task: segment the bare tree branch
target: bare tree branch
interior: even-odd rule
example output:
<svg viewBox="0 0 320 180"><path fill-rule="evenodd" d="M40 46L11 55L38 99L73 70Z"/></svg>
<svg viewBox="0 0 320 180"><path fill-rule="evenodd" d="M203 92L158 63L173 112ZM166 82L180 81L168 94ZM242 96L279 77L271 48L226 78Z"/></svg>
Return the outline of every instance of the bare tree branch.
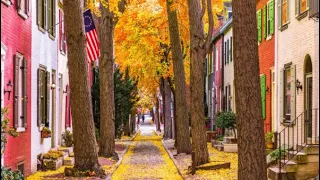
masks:
<svg viewBox="0 0 320 180"><path fill-rule="evenodd" d="M208 52L208 51L210 47L211 40L213 35L214 20L213 19L212 4L211 0L207 0L208 15L209 25L208 35L205 43L206 52Z"/></svg>

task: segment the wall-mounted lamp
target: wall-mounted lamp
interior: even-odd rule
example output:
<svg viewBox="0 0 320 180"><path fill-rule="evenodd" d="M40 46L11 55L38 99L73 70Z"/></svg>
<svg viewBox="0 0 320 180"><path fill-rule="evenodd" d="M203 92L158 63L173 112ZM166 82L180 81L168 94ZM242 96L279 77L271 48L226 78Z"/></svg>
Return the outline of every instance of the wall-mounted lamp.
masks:
<svg viewBox="0 0 320 180"><path fill-rule="evenodd" d="M302 87L301 83L297 78L296 83L297 93L299 92L299 88L302 92Z"/></svg>
<svg viewBox="0 0 320 180"><path fill-rule="evenodd" d="M269 87L267 86L266 88L266 92L269 93Z"/></svg>
<svg viewBox="0 0 320 180"><path fill-rule="evenodd" d="M67 91L65 90L63 90L63 94L67 93Z"/></svg>
<svg viewBox="0 0 320 180"><path fill-rule="evenodd" d="M52 83L51 88L53 91L56 87L56 84L54 83Z"/></svg>
<svg viewBox="0 0 320 180"><path fill-rule="evenodd" d="M4 89L4 93L5 95L8 91L9 94L8 97L8 101L10 99L10 95L12 90L13 85L14 86L11 81L12 80L9 80L7 85L7 89L8 90Z"/></svg>

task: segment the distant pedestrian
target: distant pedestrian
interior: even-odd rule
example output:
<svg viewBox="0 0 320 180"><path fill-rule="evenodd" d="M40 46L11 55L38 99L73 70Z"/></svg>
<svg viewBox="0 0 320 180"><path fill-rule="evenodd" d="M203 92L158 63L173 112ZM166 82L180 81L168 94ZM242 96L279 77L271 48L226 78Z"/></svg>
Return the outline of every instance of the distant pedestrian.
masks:
<svg viewBox="0 0 320 180"><path fill-rule="evenodd" d="M145 117L143 113L142 115L142 120L144 124Z"/></svg>

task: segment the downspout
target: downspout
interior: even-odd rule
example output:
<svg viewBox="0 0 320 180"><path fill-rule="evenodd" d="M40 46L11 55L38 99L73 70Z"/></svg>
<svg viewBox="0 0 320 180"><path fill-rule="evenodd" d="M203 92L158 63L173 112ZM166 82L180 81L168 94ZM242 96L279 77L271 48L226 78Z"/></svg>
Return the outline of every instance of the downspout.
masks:
<svg viewBox="0 0 320 180"><path fill-rule="evenodd" d="M274 27L277 27L277 28L275 28L274 35L275 41L274 45L275 57L274 61L275 67L274 66L275 80L274 95L274 103L273 101L274 107L274 122L272 125L275 132L278 132L278 122L279 124L278 115L278 79L278 49L277 47L278 43L278 10L276 10L275 13L275 22ZM278 8L278 1L275 1L276 5L274 6Z"/></svg>

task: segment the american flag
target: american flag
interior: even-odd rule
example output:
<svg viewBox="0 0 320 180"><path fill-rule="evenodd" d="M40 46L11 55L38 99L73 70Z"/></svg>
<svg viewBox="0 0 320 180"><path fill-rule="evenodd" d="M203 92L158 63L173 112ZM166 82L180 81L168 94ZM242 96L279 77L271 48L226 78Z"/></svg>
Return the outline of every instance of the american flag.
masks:
<svg viewBox="0 0 320 180"><path fill-rule="evenodd" d="M92 15L90 9L88 10L86 10L83 14L85 29L87 42L87 46L86 50L87 52L89 62L92 62L98 59L100 55L100 47L99 43L95 26L93 20Z"/></svg>

